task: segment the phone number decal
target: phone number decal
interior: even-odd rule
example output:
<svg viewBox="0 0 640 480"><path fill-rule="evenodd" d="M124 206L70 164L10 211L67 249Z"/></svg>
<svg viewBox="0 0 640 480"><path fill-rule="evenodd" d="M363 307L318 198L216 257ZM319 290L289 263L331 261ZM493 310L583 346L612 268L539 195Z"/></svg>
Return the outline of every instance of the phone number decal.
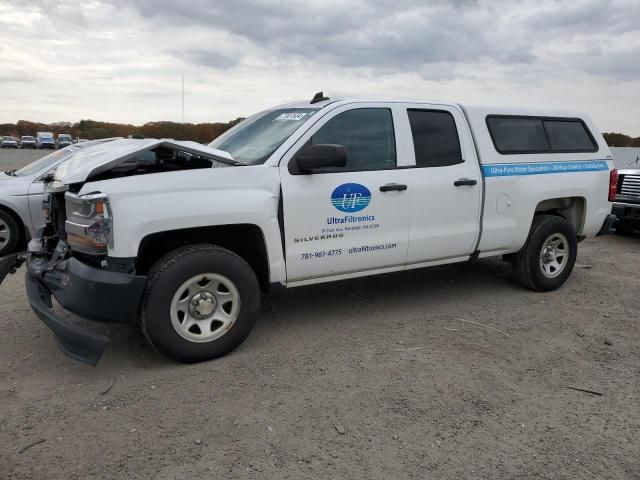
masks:
<svg viewBox="0 0 640 480"><path fill-rule="evenodd" d="M330 250L326 250L304 253L301 254L301 259L303 260L320 259L325 257L338 256L342 255L343 252L342 249L334 249Z"/></svg>

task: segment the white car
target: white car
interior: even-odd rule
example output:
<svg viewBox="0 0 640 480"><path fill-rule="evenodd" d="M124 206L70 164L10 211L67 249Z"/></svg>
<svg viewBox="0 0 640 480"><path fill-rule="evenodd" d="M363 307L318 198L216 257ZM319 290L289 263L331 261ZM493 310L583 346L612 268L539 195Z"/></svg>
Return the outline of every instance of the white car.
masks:
<svg viewBox="0 0 640 480"><path fill-rule="evenodd" d="M20 141L20 148L24 149L29 148L35 149L37 145L35 137L26 135L25 136L21 136Z"/></svg>
<svg viewBox="0 0 640 480"><path fill-rule="evenodd" d="M615 172L609 148L587 114L542 110L474 107L442 102L359 100L332 101L319 94L311 101L278 106L250 117L207 146L164 139L124 139L78 151L58 167L44 194L45 226L30 243L25 287L33 311L56 335L63 351L72 357L95 365L110 340L59 317L51 308L51 294L63 308L94 321L139 324L150 343L169 358L185 362L204 361L230 352L248 336L259 314L261 296L273 283L292 287L501 255L512 263L516 278L527 288L545 292L560 287L572 272L580 239L610 232L612 200L615 193ZM0 276L20 265L21 257L0 262Z"/></svg>
<svg viewBox="0 0 640 480"><path fill-rule="evenodd" d="M15 137L8 136L4 136L0 138L0 146L3 148L12 148L17 149L18 147L18 142Z"/></svg>
<svg viewBox="0 0 640 480"><path fill-rule="evenodd" d="M62 162L75 152L91 144L87 143L80 146L73 146L53 152L18 170L0 172L0 257L8 255L21 245L26 247L26 240L34 235L36 229L43 224L42 204L43 178Z"/></svg>

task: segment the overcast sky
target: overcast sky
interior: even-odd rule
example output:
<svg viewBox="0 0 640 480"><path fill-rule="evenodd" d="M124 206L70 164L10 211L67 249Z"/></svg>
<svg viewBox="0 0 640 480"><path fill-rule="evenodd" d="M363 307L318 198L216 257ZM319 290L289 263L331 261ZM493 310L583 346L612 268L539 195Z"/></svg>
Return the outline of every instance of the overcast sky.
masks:
<svg viewBox="0 0 640 480"><path fill-rule="evenodd" d="M321 89L330 97L404 98L521 106L566 107L589 112L603 131L615 131L640 136L640 0L503 1L443 0L278 0L117 0L109 2L97 0L0 0L0 123L26 119L45 122L90 119L140 124L148 121L181 120L181 76L185 74L186 122L227 121L285 101L308 98Z"/></svg>

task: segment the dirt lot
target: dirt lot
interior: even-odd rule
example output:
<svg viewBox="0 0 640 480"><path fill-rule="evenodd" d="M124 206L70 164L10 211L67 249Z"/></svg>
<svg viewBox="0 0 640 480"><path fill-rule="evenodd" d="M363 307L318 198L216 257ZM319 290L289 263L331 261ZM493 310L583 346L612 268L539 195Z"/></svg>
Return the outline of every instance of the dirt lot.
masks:
<svg viewBox="0 0 640 480"><path fill-rule="evenodd" d="M112 328L113 342L95 369L72 361L60 353L49 330L36 319L24 297L22 275L10 276L0 288L0 477L8 478L127 478L189 479L200 478L469 478L640 479L640 238L612 236L582 242L576 271L563 289L545 294L532 293L512 283L508 264L495 259L276 292L265 300L262 318L250 338L234 353L219 360L196 365L176 365L154 351L134 327ZM602 395L573 390L569 386L594 391Z"/></svg>

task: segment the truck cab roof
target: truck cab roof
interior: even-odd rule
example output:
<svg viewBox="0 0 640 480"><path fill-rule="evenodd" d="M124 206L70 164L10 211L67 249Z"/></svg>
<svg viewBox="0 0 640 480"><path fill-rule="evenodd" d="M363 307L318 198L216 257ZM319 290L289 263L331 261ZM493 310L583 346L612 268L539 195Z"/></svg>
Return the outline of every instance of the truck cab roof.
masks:
<svg viewBox="0 0 640 480"><path fill-rule="evenodd" d="M536 107L523 107L495 106L429 99L385 98L367 98L349 97L347 98L328 99L315 103L311 103L307 100L303 100L291 102L275 106L268 109L295 108L315 108L322 109L328 106L335 108L345 105L356 103L376 103L399 104L415 104L438 105L458 107L475 116L489 115L494 114L503 115L526 116L535 116L577 118L589 117L585 112L566 109L552 109Z"/></svg>

